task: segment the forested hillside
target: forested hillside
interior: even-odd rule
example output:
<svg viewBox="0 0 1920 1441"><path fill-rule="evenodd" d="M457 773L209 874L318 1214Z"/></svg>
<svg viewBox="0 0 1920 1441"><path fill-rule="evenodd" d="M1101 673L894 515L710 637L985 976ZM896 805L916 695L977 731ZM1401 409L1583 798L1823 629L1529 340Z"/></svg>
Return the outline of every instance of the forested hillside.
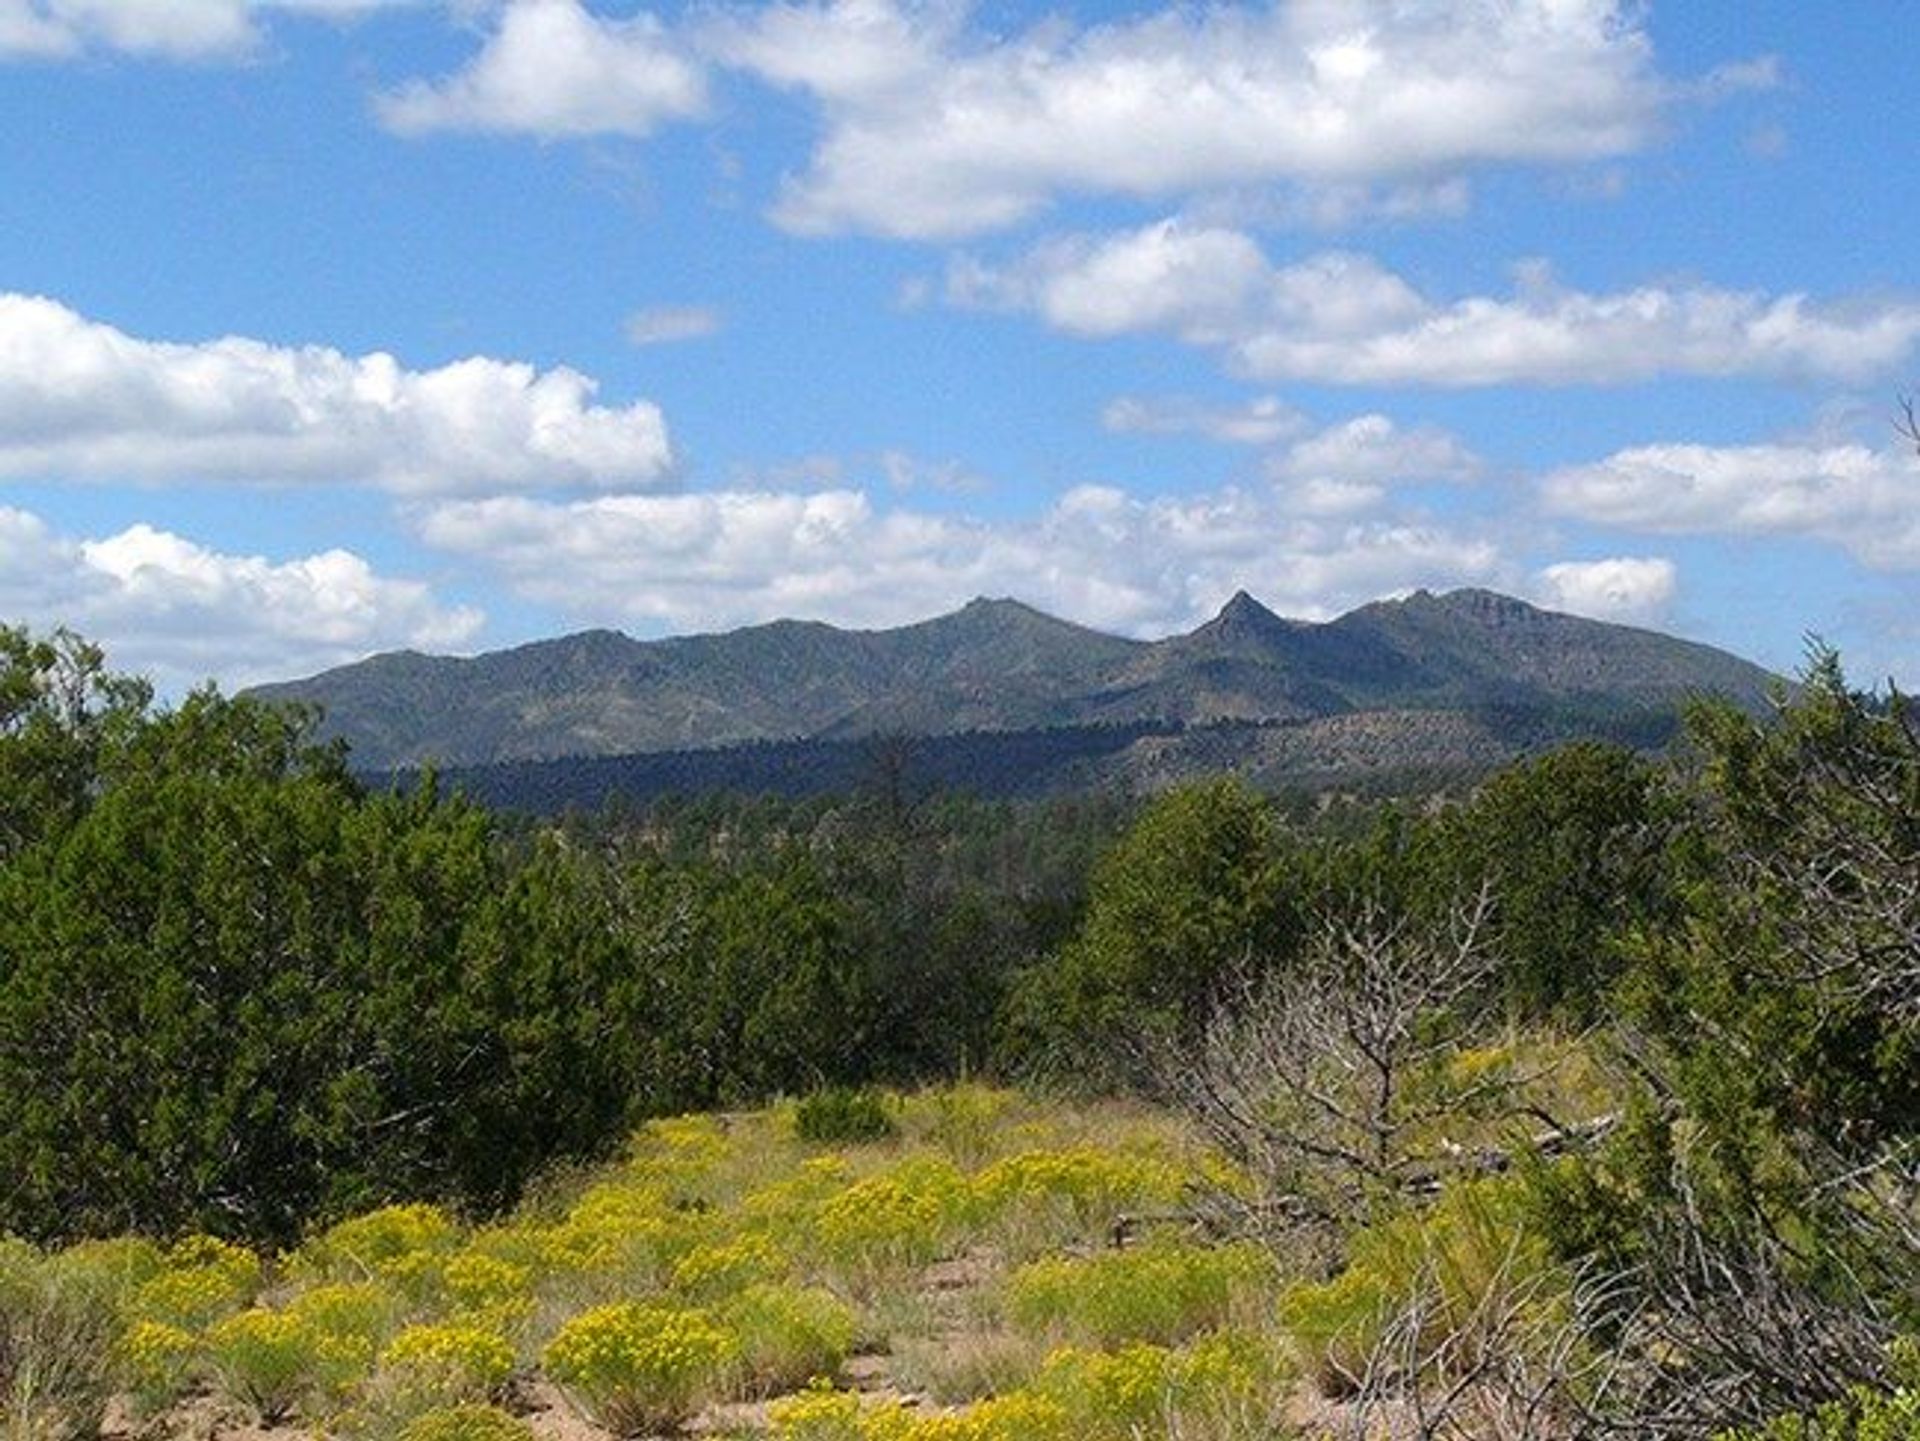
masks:
<svg viewBox="0 0 1920 1441"><path fill-rule="evenodd" d="M694 1419L787 1438L1244 1437L1906 1437L1920 1411L1920 732L1901 697L1856 693L1826 653L1766 715L1703 701L1669 759L1583 742L1505 770L1449 805L1283 802L1229 780L1177 787L1150 801L979 802L880 786L811 801L706 799L551 824L500 817L432 786L369 792L307 714L207 691L165 708L73 636L0 635L0 1232L0 1392L16 1435L87 1435L110 1392L182 1429L222 1406L308 1435L509 1436L561 1394L606 1434L657 1434ZM1026 1101L911 1098L921 1084L977 1075L1127 1103L1132 1124L1025 1112ZM761 1118L659 1123L661 1116L806 1096ZM798 1391L772 1408L708 1409Z"/></svg>
<svg viewBox="0 0 1920 1441"><path fill-rule="evenodd" d="M393 654L257 691L261 698L323 705L325 733L350 742L356 767L381 770L426 764L465 767L566 758L679 753L749 743L821 742L812 762L832 774L836 744L872 736L963 737L989 755L988 736L1052 732L1096 758L1129 731L1172 739L1098 773L1110 782L1185 746L1182 734L1256 723L1284 738L1243 757L1244 765L1349 771L1351 762L1311 724L1367 714L1394 718L1399 738L1394 763L1406 768L1453 764L1458 746L1449 721L1500 716L1561 741L1613 725L1627 732L1655 714L1669 724L1678 702L1708 693L1757 706L1771 678L1759 668L1720 651L1648 631L1551 612L1488 591L1464 590L1371 604L1324 624L1284 620L1242 592L1196 631L1148 643L1100 634L1008 600L977 600L956 613L888 631L858 631L786 621L719 634L643 642L600 630L465 659ZM975 768L1007 793L1016 756ZM1172 768L1192 774L1207 762L1178 755Z"/></svg>

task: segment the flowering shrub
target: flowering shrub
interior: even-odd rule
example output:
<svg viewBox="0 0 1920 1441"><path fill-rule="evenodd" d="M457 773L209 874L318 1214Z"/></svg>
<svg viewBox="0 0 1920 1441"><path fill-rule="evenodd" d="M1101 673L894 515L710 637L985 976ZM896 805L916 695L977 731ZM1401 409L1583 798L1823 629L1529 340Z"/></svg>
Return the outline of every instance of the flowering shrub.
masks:
<svg viewBox="0 0 1920 1441"><path fill-rule="evenodd" d="M769 1406L769 1426L776 1441L1133 1441L1165 1434L1233 1435L1228 1418L1255 1408L1276 1368L1256 1340L1221 1332L1182 1352L1142 1343L1110 1353L1064 1350L1055 1353L1032 1384L954 1412L924 1412L890 1401L864 1407L859 1396L821 1382ZM1271 1427L1257 1421L1242 1434L1270 1435Z"/></svg>
<svg viewBox="0 0 1920 1441"><path fill-rule="evenodd" d="M1254 1339L1223 1332L1206 1338L1184 1351L1148 1344L1133 1344L1111 1352L1064 1349L1051 1356L1030 1389L1055 1403L1071 1420L1076 1441L1131 1441L1139 1436L1195 1431L1211 1435L1223 1432L1218 1419L1253 1402L1276 1369L1271 1358Z"/></svg>
<svg viewBox="0 0 1920 1441"><path fill-rule="evenodd" d="M994 1163L976 1177L976 1192L988 1215L1004 1218L1024 1212L1031 1218L1058 1218L1080 1232L1107 1228L1125 1210L1168 1205L1181 1195L1187 1176L1179 1167L1159 1158L1109 1152L1088 1145L1062 1149L1024 1152Z"/></svg>
<svg viewBox="0 0 1920 1441"><path fill-rule="evenodd" d="M157 1320L195 1332L249 1304L261 1285L261 1270L258 1258L250 1252L212 1237L197 1236L184 1239L166 1252L163 1269L135 1288L128 1307L134 1318Z"/></svg>
<svg viewBox="0 0 1920 1441"><path fill-rule="evenodd" d="M1016 1093L976 1084L959 1084L909 1096L900 1103L901 1123L907 1132L945 1151L959 1164L970 1167L979 1164L1005 1129L1008 1116L1020 1101Z"/></svg>
<svg viewBox="0 0 1920 1441"><path fill-rule="evenodd" d="M561 1329L542 1355L547 1374L588 1418L624 1437L677 1427L716 1392L726 1371L740 1354L737 1338L700 1311L627 1303L599 1307L574 1318Z"/></svg>
<svg viewBox="0 0 1920 1441"><path fill-rule="evenodd" d="M722 1319L739 1340L738 1389L750 1395L772 1395L837 1371L853 1345L856 1332L855 1315L829 1291L763 1283L747 1288L726 1305Z"/></svg>
<svg viewBox="0 0 1920 1441"><path fill-rule="evenodd" d="M164 1322L140 1321L133 1324L122 1337L119 1347L119 1375L137 1413L144 1416L163 1410L184 1392L200 1349L200 1341L189 1332Z"/></svg>
<svg viewBox="0 0 1920 1441"><path fill-rule="evenodd" d="M461 1309L472 1311L485 1311L509 1306L522 1300L532 1290L533 1268L471 1250L452 1257L443 1266L441 1276L446 1292Z"/></svg>
<svg viewBox="0 0 1920 1441"><path fill-rule="evenodd" d="M876 1408L862 1419L863 1441L1083 1441L1067 1412L1051 1398L1024 1389L982 1401L960 1412L921 1414L897 1406Z"/></svg>
<svg viewBox="0 0 1920 1441"><path fill-rule="evenodd" d="M675 1290L694 1297L713 1298L736 1291L752 1283L776 1279L791 1269L786 1258L765 1236L749 1233L725 1242L693 1247L672 1267L671 1284Z"/></svg>
<svg viewBox="0 0 1920 1441"><path fill-rule="evenodd" d="M379 1286L362 1282L321 1285L300 1293L284 1306L287 1312L317 1332L338 1338L358 1340L365 1345L369 1359L397 1322L398 1307L394 1298Z"/></svg>
<svg viewBox="0 0 1920 1441"><path fill-rule="evenodd" d="M919 1158L848 1186L822 1203L816 1218L816 1235L821 1248L834 1262L875 1271L935 1260L956 1225L967 1215L973 1196L966 1180L945 1158Z"/></svg>
<svg viewBox="0 0 1920 1441"><path fill-rule="evenodd" d="M423 1203L385 1207L338 1223L301 1247L292 1260L293 1274L357 1280L381 1277L404 1284L419 1284L432 1269L434 1259L459 1245L457 1226L437 1207Z"/></svg>
<svg viewBox="0 0 1920 1441"><path fill-rule="evenodd" d="M1028 1264L1014 1273L1007 1286L1009 1319L1022 1331L1103 1346L1130 1341L1173 1342L1225 1323L1236 1296L1271 1275L1270 1261L1261 1249L1247 1245L1212 1248L1161 1243L1084 1258L1049 1259Z"/></svg>
<svg viewBox="0 0 1920 1441"><path fill-rule="evenodd" d="M862 1406L858 1393L838 1390L822 1377L808 1385L805 1390L773 1402L768 1408L769 1429L776 1441L863 1441Z"/></svg>
<svg viewBox="0 0 1920 1441"><path fill-rule="evenodd" d="M134 1291L165 1269L166 1257L156 1244L138 1236L76 1242L48 1258L49 1273L64 1285L78 1287L118 1303L128 1300Z"/></svg>
<svg viewBox="0 0 1920 1441"><path fill-rule="evenodd" d="M495 1407L483 1405L466 1405L432 1409L413 1419L399 1434L397 1441L534 1441L534 1432L524 1422Z"/></svg>
<svg viewBox="0 0 1920 1441"><path fill-rule="evenodd" d="M512 1346L499 1335L467 1324L411 1325L399 1333L379 1356L383 1388L395 1404L406 1410L434 1408L482 1399L497 1390L511 1375L515 1358Z"/></svg>
<svg viewBox="0 0 1920 1441"><path fill-rule="evenodd" d="M248 1405L265 1425L278 1424L310 1392L341 1389L364 1364L364 1349L349 1340L329 1337L288 1312L254 1308L219 1321L207 1334L207 1352L228 1394Z"/></svg>

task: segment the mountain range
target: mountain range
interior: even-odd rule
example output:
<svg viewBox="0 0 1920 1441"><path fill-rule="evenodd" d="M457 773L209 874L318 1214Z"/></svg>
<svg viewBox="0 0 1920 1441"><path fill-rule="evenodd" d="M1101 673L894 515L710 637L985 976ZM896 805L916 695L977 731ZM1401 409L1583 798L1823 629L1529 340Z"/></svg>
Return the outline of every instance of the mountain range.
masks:
<svg viewBox="0 0 1920 1441"><path fill-rule="evenodd" d="M1658 633L1556 613L1482 589L1375 602L1324 623L1283 619L1242 591L1197 630L1154 641L1131 640L1075 625L1009 599L977 599L954 613L895 629L858 630L787 620L717 634L644 641L600 629L463 659L393 652L303 679L257 688L256 696L319 704L326 733L347 739L356 768L378 772L434 765L464 774L535 775L540 762L566 763L582 776L586 758L625 758L627 771L699 784L790 789L757 772L829 777L870 757L873 737L911 737L931 771L1009 775L984 790L1050 789L1065 784L1155 785L1200 770L1236 768L1276 784L1307 777L1324 783L1370 769L1473 768L1582 733L1655 744L1671 731L1682 698L1715 693L1757 707L1776 678L1732 654Z"/></svg>

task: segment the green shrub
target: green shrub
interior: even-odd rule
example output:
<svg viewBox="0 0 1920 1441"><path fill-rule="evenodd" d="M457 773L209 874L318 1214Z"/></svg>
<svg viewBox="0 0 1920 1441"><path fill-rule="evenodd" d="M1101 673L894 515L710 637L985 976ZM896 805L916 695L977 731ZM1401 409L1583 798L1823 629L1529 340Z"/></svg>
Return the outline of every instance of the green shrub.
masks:
<svg viewBox="0 0 1920 1441"><path fill-rule="evenodd" d="M579 1315L562 1327L542 1355L543 1369L587 1418L623 1437L679 1427L718 1392L727 1370L738 1361L739 1340L704 1312L626 1303L600 1307Z"/></svg>
<svg viewBox="0 0 1920 1441"><path fill-rule="evenodd" d="M742 1393L755 1396L776 1395L804 1384L812 1378L836 1374L854 1343L857 1319L849 1308L825 1290L763 1283L746 1289L726 1305L721 1317L739 1340L737 1372Z"/></svg>
<svg viewBox="0 0 1920 1441"><path fill-rule="evenodd" d="M1156 1242L1130 1250L1109 1252L1090 1257L1043 1260L1018 1269L1007 1283L1008 1314L1015 1327L1027 1333L1103 1347L1125 1342L1173 1343L1225 1323L1237 1297L1271 1274L1271 1262L1261 1249L1246 1245L1212 1248Z"/></svg>
<svg viewBox="0 0 1920 1441"><path fill-rule="evenodd" d="M895 1134L896 1126L883 1095L876 1089L830 1086L813 1092L799 1102L794 1116L795 1133L802 1142L826 1145L862 1144L882 1140Z"/></svg>

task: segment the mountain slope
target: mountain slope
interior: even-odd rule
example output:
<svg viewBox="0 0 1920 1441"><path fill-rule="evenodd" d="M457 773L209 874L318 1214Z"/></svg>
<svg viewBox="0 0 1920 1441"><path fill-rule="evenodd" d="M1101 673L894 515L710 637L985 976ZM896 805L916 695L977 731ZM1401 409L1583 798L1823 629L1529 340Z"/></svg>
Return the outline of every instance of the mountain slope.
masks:
<svg viewBox="0 0 1920 1441"><path fill-rule="evenodd" d="M1326 624L1285 620L1242 592L1196 631L1146 644L1058 620L1012 600L977 600L949 615L891 630L855 631L812 622L781 621L720 634L645 642L597 630L462 660L397 653L254 692L261 696L323 705L329 732L349 739L356 764L369 769L685 751L764 741L846 741L883 733L930 736L1116 726L1167 732L1237 723L1294 724L1370 712L1505 711L1595 719L1672 706L1682 696L1710 691L1756 705L1772 677L1727 653L1655 633L1550 612L1489 591L1465 590L1370 604Z"/></svg>

